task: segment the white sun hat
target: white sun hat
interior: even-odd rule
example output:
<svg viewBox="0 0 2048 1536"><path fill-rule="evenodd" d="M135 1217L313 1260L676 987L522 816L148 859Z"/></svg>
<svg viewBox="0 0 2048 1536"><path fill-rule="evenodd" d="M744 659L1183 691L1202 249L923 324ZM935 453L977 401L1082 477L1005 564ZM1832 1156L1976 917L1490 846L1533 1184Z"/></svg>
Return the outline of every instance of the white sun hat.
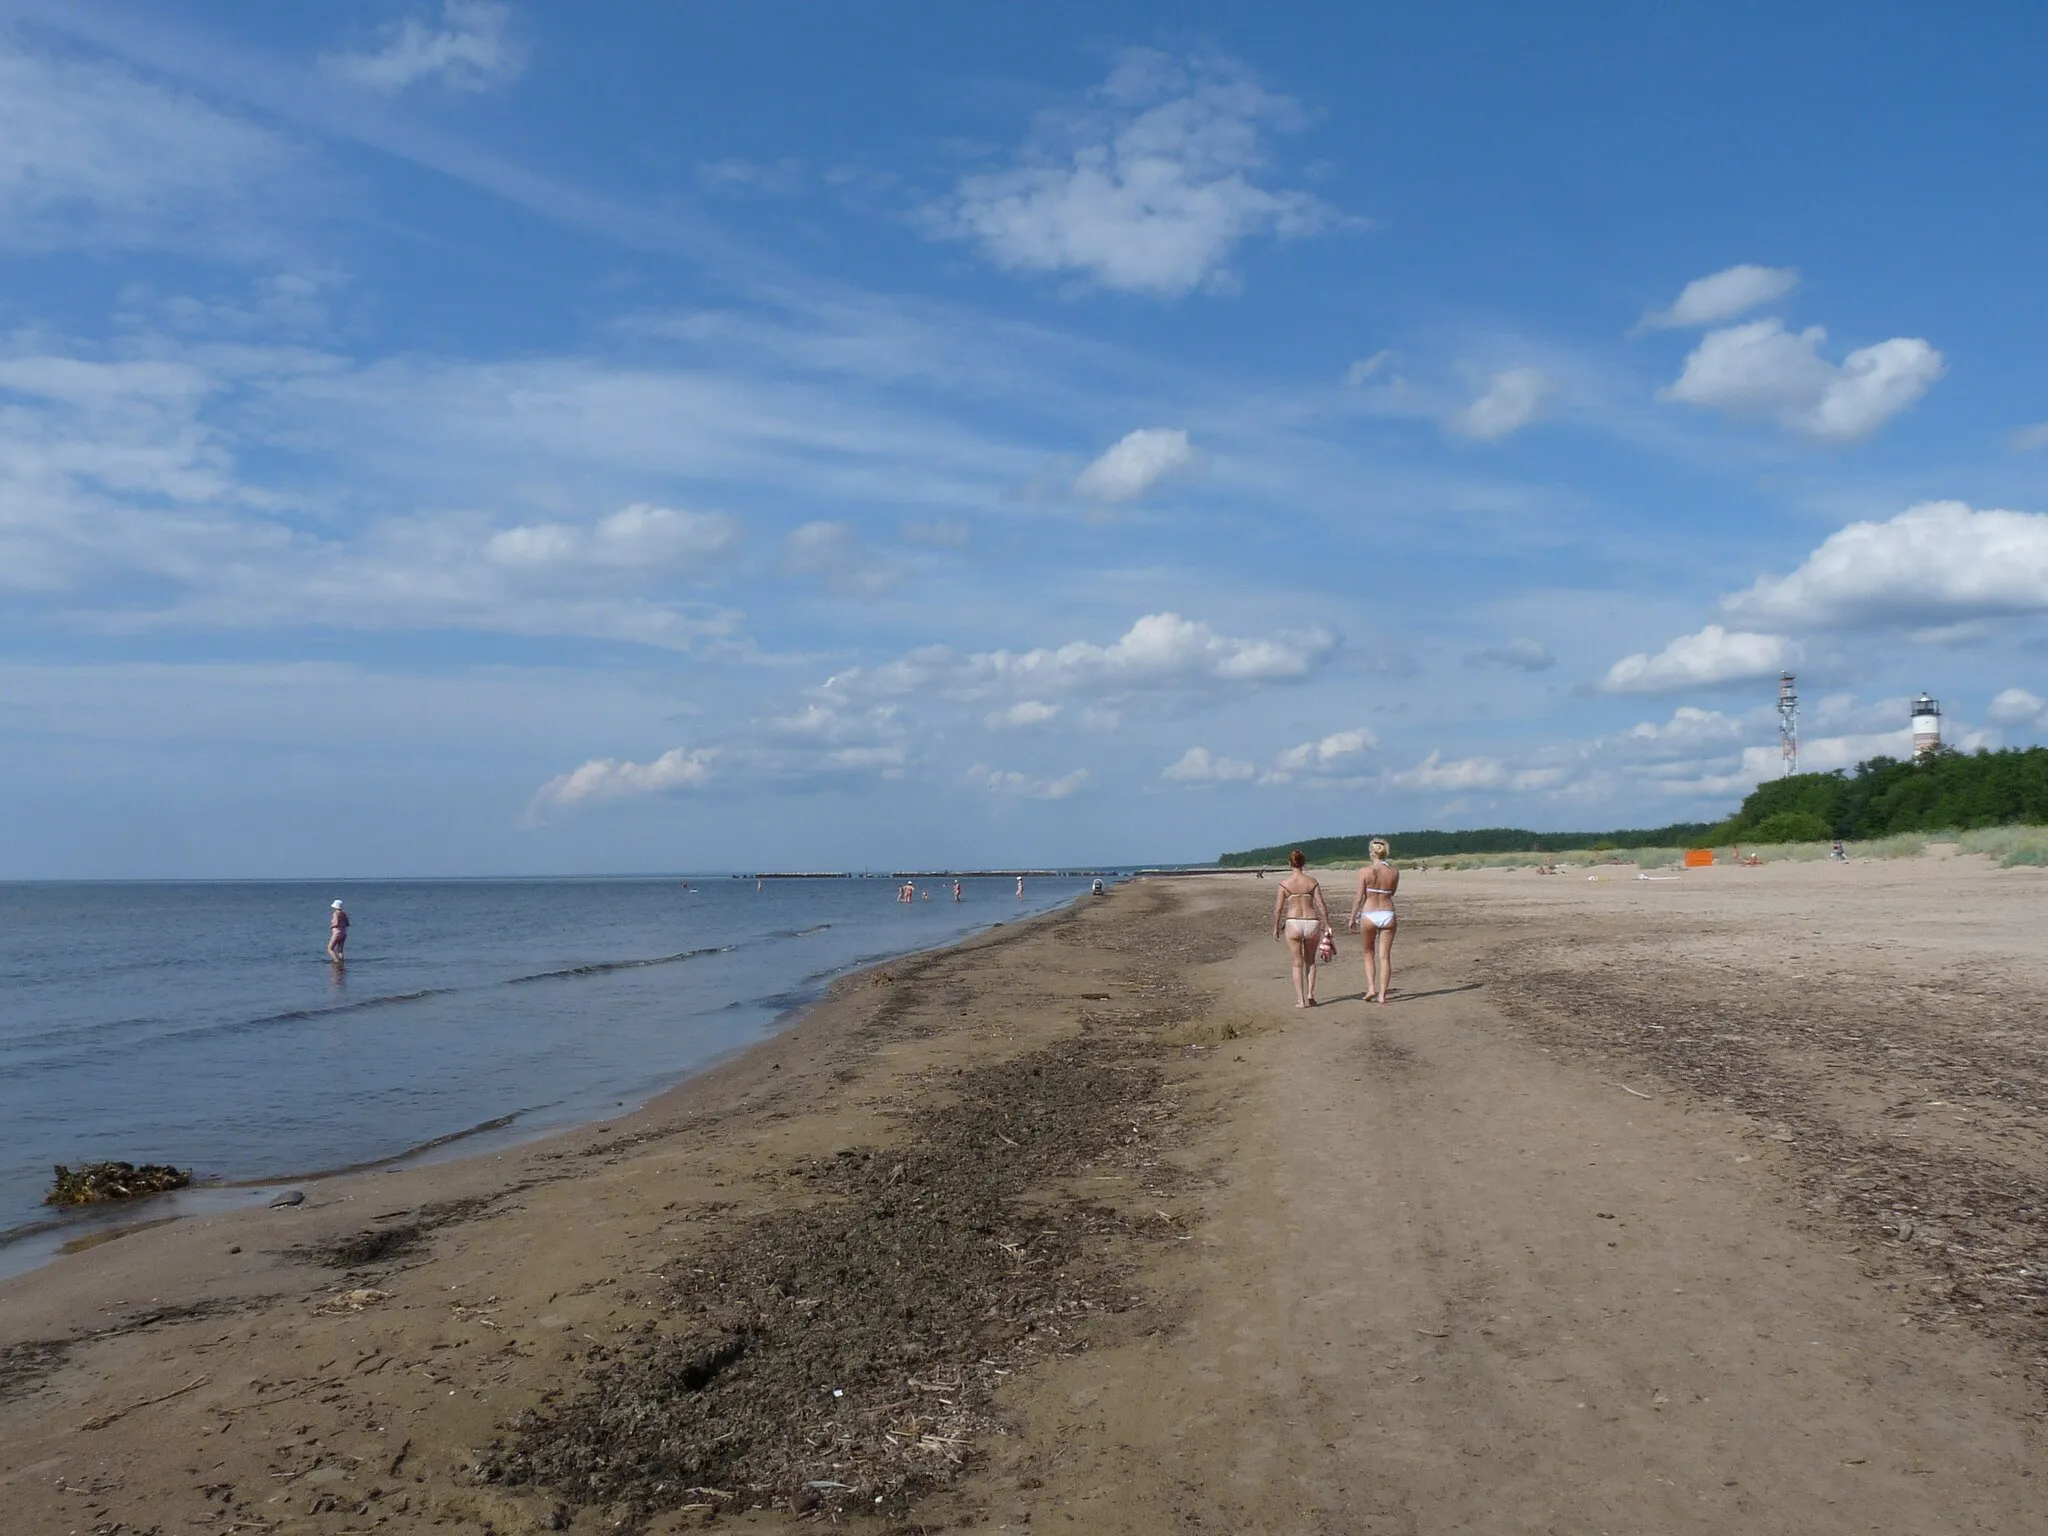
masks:
<svg viewBox="0 0 2048 1536"><path fill-rule="evenodd" d="M339 910L343 908L343 903L341 899L337 899L332 902L332 909Z"/></svg>

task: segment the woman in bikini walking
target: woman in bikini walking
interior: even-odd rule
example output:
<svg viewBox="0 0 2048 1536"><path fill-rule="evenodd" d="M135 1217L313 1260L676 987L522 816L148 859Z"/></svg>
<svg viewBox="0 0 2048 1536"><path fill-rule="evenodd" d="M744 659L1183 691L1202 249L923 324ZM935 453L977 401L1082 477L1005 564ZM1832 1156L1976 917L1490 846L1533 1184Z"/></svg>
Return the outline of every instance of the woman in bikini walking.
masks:
<svg viewBox="0 0 2048 1536"><path fill-rule="evenodd" d="M1284 939L1289 948L1298 1007L1315 1006L1315 973L1322 936L1331 924L1320 883L1305 872L1305 857L1298 849L1288 856L1293 871L1278 884L1274 916L1274 937Z"/></svg>
<svg viewBox="0 0 2048 1536"><path fill-rule="evenodd" d="M1368 846L1372 862L1361 871L1348 927L1362 931L1366 1000L1384 1004L1391 976L1391 948L1396 926L1394 896L1399 883L1399 872L1388 863L1389 844L1375 837Z"/></svg>

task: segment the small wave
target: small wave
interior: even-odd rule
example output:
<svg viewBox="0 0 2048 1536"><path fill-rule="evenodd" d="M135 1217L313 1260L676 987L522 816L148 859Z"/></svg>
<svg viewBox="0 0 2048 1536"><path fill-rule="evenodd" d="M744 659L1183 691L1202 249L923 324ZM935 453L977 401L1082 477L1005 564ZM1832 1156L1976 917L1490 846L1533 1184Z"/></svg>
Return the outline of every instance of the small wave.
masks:
<svg viewBox="0 0 2048 1536"><path fill-rule="evenodd" d="M591 963L546 971L508 979L504 985L520 985L547 980L588 977L626 970L676 963L716 954L727 953L739 946L729 944L702 948L660 956Z"/></svg>
<svg viewBox="0 0 2048 1536"><path fill-rule="evenodd" d="M318 1007L292 1010L252 1018L241 1022L243 1027L300 1021L423 1000L430 997L444 995L459 989L443 987L386 995Z"/></svg>

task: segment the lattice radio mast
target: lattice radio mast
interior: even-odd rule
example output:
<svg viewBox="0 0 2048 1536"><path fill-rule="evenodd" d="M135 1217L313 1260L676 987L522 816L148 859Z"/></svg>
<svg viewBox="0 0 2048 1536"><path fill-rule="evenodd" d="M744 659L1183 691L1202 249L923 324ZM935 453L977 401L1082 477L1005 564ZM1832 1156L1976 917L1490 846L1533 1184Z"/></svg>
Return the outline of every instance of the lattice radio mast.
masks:
<svg viewBox="0 0 2048 1536"><path fill-rule="evenodd" d="M1798 756L1797 697L1794 673L1784 671L1780 678L1778 710L1781 745L1781 775L1790 776L1798 773Z"/></svg>

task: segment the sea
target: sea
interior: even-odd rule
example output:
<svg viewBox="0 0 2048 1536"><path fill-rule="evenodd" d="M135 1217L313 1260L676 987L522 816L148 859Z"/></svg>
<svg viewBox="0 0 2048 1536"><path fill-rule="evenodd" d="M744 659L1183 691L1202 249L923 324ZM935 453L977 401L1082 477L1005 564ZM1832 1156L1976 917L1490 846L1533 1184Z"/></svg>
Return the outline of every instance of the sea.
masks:
<svg viewBox="0 0 2048 1536"><path fill-rule="evenodd" d="M879 960L936 946L1067 903L1090 889L1092 876L1032 876L966 879L955 903L950 878L916 881L926 899L900 903L896 879L704 877L358 881L0 883L0 1275L22 1271L110 1225L260 1202L317 1174L464 1154L630 1111L664 1088L767 1036L839 975ZM42 1206L56 1165L111 1160L193 1169L192 1190L63 1213ZM344 966L325 958L331 900L341 899L352 919Z"/></svg>

